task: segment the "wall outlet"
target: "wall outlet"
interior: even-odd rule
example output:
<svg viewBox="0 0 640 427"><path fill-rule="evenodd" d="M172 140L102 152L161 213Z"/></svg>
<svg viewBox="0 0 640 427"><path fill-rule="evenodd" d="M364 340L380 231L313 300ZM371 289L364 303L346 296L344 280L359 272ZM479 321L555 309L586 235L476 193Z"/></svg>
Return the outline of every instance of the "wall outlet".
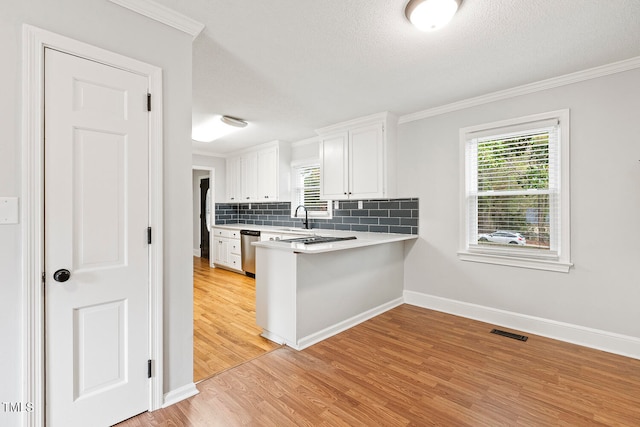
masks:
<svg viewBox="0 0 640 427"><path fill-rule="evenodd" d="M358 202L358 209L361 210L363 209L363 201L361 200L359 201Z"/></svg>
<svg viewBox="0 0 640 427"><path fill-rule="evenodd" d="M334 202L334 209L337 209L335 210L339 209L339 201L337 200L335 201Z"/></svg>

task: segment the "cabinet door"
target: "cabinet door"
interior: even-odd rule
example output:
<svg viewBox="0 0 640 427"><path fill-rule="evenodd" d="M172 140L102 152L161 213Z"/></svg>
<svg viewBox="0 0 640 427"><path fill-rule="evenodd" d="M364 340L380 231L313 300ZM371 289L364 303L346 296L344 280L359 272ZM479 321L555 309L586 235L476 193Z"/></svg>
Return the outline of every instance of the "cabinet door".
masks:
<svg viewBox="0 0 640 427"><path fill-rule="evenodd" d="M214 246L214 262L217 264L221 264L226 265L228 262L229 251L228 238L216 236Z"/></svg>
<svg viewBox="0 0 640 427"><path fill-rule="evenodd" d="M257 198L261 201L267 201L278 200L278 147L273 147L265 150L258 151L257 156Z"/></svg>
<svg viewBox="0 0 640 427"><path fill-rule="evenodd" d="M236 157L227 159L226 164L226 178L227 200L230 202L236 203L240 202L240 157Z"/></svg>
<svg viewBox="0 0 640 427"><path fill-rule="evenodd" d="M384 193L383 183L384 179L383 124L377 124L354 129L349 132L349 197L355 199L383 197Z"/></svg>
<svg viewBox="0 0 640 427"><path fill-rule="evenodd" d="M347 158L348 136L347 132L340 133L321 138L320 143L320 170L321 176L320 195L321 199L326 199L335 200L348 198L347 179Z"/></svg>
<svg viewBox="0 0 640 427"><path fill-rule="evenodd" d="M253 152L242 155L241 160L241 202L257 201L257 152Z"/></svg>

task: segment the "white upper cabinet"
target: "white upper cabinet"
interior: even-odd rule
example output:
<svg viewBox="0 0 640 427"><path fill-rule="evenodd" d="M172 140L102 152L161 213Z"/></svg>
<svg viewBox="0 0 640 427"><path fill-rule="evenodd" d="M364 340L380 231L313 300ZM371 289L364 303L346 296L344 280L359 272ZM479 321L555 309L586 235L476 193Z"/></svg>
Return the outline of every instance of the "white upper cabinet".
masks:
<svg viewBox="0 0 640 427"><path fill-rule="evenodd" d="M396 149L395 140L397 124L397 118L388 113L382 113L316 130L320 136L321 191L321 198L333 200L348 199L365 199L394 197L396 193Z"/></svg>
<svg viewBox="0 0 640 427"><path fill-rule="evenodd" d="M233 155L227 158L226 164L227 170L227 201L234 203L263 202L276 201L289 201L290 145L279 141L274 141Z"/></svg>
<svg viewBox="0 0 640 427"><path fill-rule="evenodd" d="M321 199L331 200L335 200L347 198L348 194L348 140L349 136L347 131L336 134L320 138L321 180Z"/></svg>
<svg viewBox="0 0 640 427"><path fill-rule="evenodd" d="M279 200L279 170L278 147L271 147L257 152L257 167L258 175L260 178L257 183L257 199L263 201Z"/></svg>
<svg viewBox="0 0 640 427"><path fill-rule="evenodd" d="M227 200L228 202L237 203L241 201L241 190L240 186L241 178L240 174L241 172L241 158L239 156L235 157L227 158L226 163L226 178Z"/></svg>
<svg viewBox="0 0 640 427"><path fill-rule="evenodd" d="M242 202L254 201L257 200L258 166L257 158L257 152L249 152L251 153L246 153L241 156L241 196Z"/></svg>

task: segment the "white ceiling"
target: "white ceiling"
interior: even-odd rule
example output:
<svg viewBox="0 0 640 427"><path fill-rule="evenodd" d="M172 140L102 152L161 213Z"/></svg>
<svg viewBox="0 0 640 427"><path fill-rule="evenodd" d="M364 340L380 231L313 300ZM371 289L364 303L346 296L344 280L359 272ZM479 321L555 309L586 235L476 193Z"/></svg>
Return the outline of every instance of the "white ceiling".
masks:
<svg viewBox="0 0 640 427"><path fill-rule="evenodd" d="M228 137L206 144L194 142L194 151L224 153L277 139L292 142L315 136L314 129L384 110L403 115L488 93L633 57L640 56L640 0L465 0L449 25L437 32L423 33L411 26L404 16L405 0L156 0L160 3L207 25L194 43L193 72L193 117L203 114L225 114L248 120L250 126Z"/></svg>

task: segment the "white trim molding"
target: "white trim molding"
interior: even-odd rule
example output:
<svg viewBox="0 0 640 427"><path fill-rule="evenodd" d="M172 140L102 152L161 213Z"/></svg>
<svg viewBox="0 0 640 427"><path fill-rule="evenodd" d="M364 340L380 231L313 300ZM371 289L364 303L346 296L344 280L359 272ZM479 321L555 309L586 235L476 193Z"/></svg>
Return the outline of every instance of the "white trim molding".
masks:
<svg viewBox="0 0 640 427"><path fill-rule="evenodd" d="M540 81L459 101L405 115L399 117L398 124L402 124L469 108L490 103L546 90L618 73L640 68L640 56L609 64Z"/></svg>
<svg viewBox="0 0 640 427"><path fill-rule="evenodd" d="M161 408L165 408L181 401L189 398L199 394L199 391L194 383L190 383L183 386L173 390L169 392L164 395L164 402Z"/></svg>
<svg viewBox="0 0 640 427"><path fill-rule="evenodd" d="M620 334L582 326L493 308L445 298L412 291L404 290L404 303L446 313L542 336L591 348L608 352L640 360L640 338Z"/></svg>
<svg viewBox="0 0 640 427"><path fill-rule="evenodd" d="M23 279L22 312L23 343L22 384L22 401L34 404L34 412L25 412L22 421L23 426L36 427L45 426L45 411L44 294L42 285L44 242L44 183L43 179L44 155L44 51L49 48L105 64L147 77L152 98L152 110L149 114L149 224L154 230L154 243L150 246L149 279L149 356L154 365L149 392L149 410L160 409L163 400L163 211L163 129L162 72L160 68L26 24L23 26L22 149L22 269Z"/></svg>
<svg viewBox="0 0 640 427"><path fill-rule="evenodd" d="M108 0L111 2L127 9L181 31L190 35L195 39L204 29L205 25L191 18L177 12L170 8L160 4L152 0Z"/></svg>

